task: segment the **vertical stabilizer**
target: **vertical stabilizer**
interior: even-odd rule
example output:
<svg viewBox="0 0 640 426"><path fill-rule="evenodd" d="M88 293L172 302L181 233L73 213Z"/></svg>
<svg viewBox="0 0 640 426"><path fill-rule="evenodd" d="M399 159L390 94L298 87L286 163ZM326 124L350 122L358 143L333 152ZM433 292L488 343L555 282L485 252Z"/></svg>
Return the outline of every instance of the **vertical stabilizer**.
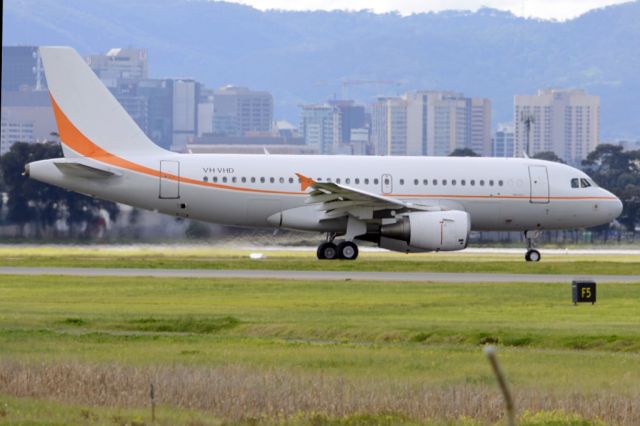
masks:
<svg viewBox="0 0 640 426"><path fill-rule="evenodd" d="M88 156L96 157L110 155L122 157L134 155L149 155L167 153L149 139L75 50L68 47L41 47L40 51L55 116L65 156Z"/></svg>

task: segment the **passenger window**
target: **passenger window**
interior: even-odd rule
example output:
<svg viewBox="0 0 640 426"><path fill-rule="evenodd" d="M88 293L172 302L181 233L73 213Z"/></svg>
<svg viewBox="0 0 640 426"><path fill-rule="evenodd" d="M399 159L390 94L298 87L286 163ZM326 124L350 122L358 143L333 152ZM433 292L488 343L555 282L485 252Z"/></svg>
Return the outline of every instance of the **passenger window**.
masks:
<svg viewBox="0 0 640 426"><path fill-rule="evenodd" d="M261 183L265 183L265 177L261 177L260 180Z"/></svg>
<svg viewBox="0 0 640 426"><path fill-rule="evenodd" d="M204 182L208 182L208 177L206 176L204 176L203 179Z"/></svg>
<svg viewBox="0 0 640 426"><path fill-rule="evenodd" d="M337 178L336 181L336 183L340 184L341 183L341 179L339 178Z"/></svg>
<svg viewBox="0 0 640 426"><path fill-rule="evenodd" d="M454 178L451 182L451 183L454 187L456 185L456 181Z"/></svg>
<svg viewBox="0 0 640 426"><path fill-rule="evenodd" d="M475 180L472 179L470 182L471 187L472 186L475 186Z"/></svg>
<svg viewBox="0 0 640 426"><path fill-rule="evenodd" d="M586 179L585 178L581 178L581 187L586 188L591 186L590 182Z"/></svg>
<svg viewBox="0 0 640 426"><path fill-rule="evenodd" d="M350 178L346 178L345 181L346 184L350 184Z"/></svg>
<svg viewBox="0 0 640 426"><path fill-rule="evenodd" d="M503 180L499 180L498 183L498 185L502 187L503 185Z"/></svg>
<svg viewBox="0 0 640 426"><path fill-rule="evenodd" d="M435 187L436 185L437 187L438 181L437 179L433 179L432 182L432 183Z"/></svg>
<svg viewBox="0 0 640 426"><path fill-rule="evenodd" d="M214 176L213 178L213 182L218 182L218 180L217 176Z"/></svg>
<svg viewBox="0 0 640 426"><path fill-rule="evenodd" d="M365 185L368 185L369 184L369 180L370 179L366 178L364 180Z"/></svg>
<svg viewBox="0 0 640 426"><path fill-rule="evenodd" d="M360 183L360 179L359 178L355 178L355 184L359 184Z"/></svg>
<svg viewBox="0 0 640 426"><path fill-rule="evenodd" d="M288 180L288 181L290 184L294 183L294 180L291 176Z"/></svg>
<svg viewBox="0 0 640 426"><path fill-rule="evenodd" d="M283 177L280 177L279 179L279 183L284 183L285 181Z"/></svg>
<svg viewBox="0 0 640 426"><path fill-rule="evenodd" d="M494 186L494 181L493 180L489 180L489 184L490 186Z"/></svg>
<svg viewBox="0 0 640 426"><path fill-rule="evenodd" d="M241 181L243 182L241 183L246 183L246 177L242 177Z"/></svg>
<svg viewBox="0 0 640 426"><path fill-rule="evenodd" d="M428 179L423 179L423 185L427 186L428 184Z"/></svg>
<svg viewBox="0 0 640 426"><path fill-rule="evenodd" d="M571 180L571 188L579 188L580 186L579 180L578 178L574 178L572 179Z"/></svg>
<svg viewBox="0 0 640 426"><path fill-rule="evenodd" d="M485 184L484 180L480 180L479 182L480 186L484 186L484 182Z"/></svg>
<svg viewBox="0 0 640 426"><path fill-rule="evenodd" d="M404 179L400 179L399 181L400 185L404 185Z"/></svg>
<svg viewBox="0 0 640 426"><path fill-rule="evenodd" d="M378 178L374 178L373 182L376 186L377 185L379 184L379 180Z"/></svg>
<svg viewBox="0 0 640 426"><path fill-rule="evenodd" d="M222 178L222 180L225 184L227 181L227 177L226 176Z"/></svg>
<svg viewBox="0 0 640 426"><path fill-rule="evenodd" d="M270 177L270 183L274 183L275 181L274 177Z"/></svg>
<svg viewBox="0 0 640 426"><path fill-rule="evenodd" d="M233 177L232 178L232 182L235 183L236 183L237 179L235 176Z"/></svg>
<svg viewBox="0 0 640 426"><path fill-rule="evenodd" d="M414 179L414 186L417 186L419 184L419 180L418 179Z"/></svg>
<svg viewBox="0 0 640 426"><path fill-rule="evenodd" d="M445 179L442 180L442 185L446 186L447 184L447 180Z"/></svg>
<svg viewBox="0 0 640 426"><path fill-rule="evenodd" d="M251 177L251 183L255 183L256 182L256 178L255 177Z"/></svg>
<svg viewBox="0 0 640 426"><path fill-rule="evenodd" d="M463 178L461 181L461 185L464 186L466 185L466 182Z"/></svg>

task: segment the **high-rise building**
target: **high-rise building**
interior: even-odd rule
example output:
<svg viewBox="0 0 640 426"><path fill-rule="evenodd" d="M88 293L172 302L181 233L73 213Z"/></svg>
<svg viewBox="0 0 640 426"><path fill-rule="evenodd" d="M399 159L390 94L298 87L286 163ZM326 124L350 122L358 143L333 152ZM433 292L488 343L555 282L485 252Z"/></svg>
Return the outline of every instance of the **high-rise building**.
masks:
<svg viewBox="0 0 640 426"><path fill-rule="evenodd" d="M351 133L352 129L361 129L365 127L365 109L363 105L356 105L353 100L330 100L328 103L338 109L341 117L341 141L344 143L348 143L351 139Z"/></svg>
<svg viewBox="0 0 640 426"><path fill-rule="evenodd" d="M514 127L513 123L502 123L498 125L493 141L492 155L495 157L515 157Z"/></svg>
<svg viewBox="0 0 640 426"><path fill-rule="evenodd" d="M42 142L51 139L51 133L57 131L57 126L55 122L53 111L49 100L48 91L10 91L2 93L1 104L1 120L0 155L6 153L15 142Z"/></svg>
<svg viewBox="0 0 640 426"><path fill-rule="evenodd" d="M372 125L371 138L374 147L376 155L408 155L407 146L407 100L397 97L380 97L372 104L371 117Z"/></svg>
<svg viewBox="0 0 640 426"><path fill-rule="evenodd" d="M170 149L173 141L173 80L169 79L147 79L139 82L137 88L137 94L146 98L147 104L147 128L146 133L150 139L160 146L166 149Z"/></svg>
<svg viewBox="0 0 640 426"><path fill-rule="evenodd" d="M92 55L86 58L87 63L94 71L107 87L112 88L117 86L119 80L140 80L148 78L148 70L147 49L139 48L113 48L104 55Z"/></svg>
<svg viewBox="0 0 640 426"><path fill-rule="evenodd" d="M309 105L301 105L300 124L299 129L307 145L321 154L331 154L336 153L340 150L341 136L341 125L340 121L341 117L339 109L329 104L311 104Z"/></svg>
<svg viewBox="0 0 640 426"><path fill-rule="evenodd" d="M177 151L181 151L185 149L187 144L192 143L197 134L198 124L198 115L197 108L200 97L200 85L195 80L188 79L173 80L173 106L172 123L173 131L171 149Z"/></svg>
<svg viewBox="0 0 640 426"><path fill-rule="evenodd" d="M38 90L46 88L46 84L43 70L37 46L2 46L2 78L1 87L2 91Z"/></svg>
<svg viewBox="0 0 640 426"><path fill-rule="evenodd" d="M408 155L419 156L423 155L444 156L458 148L470 148L480 155L490 155L491 151L491 107L489 99L479 98L466 98L461 93L436 91L408 92L401 97L379 98L372 106L372 139L379 155Z"/></svg>
<svg viewBox="0 0 640 426"><path fill-rule="evenodd" d="M468 148L480 155L491 155L491 105L489 100L484 98L466 98L462 93L441 91L420 91L403 95L407 102L407 155L419 155L446 156L454 150L460 148Z"/></svg>
<svg viewBox="0 0 640 426"><path fill-rule="evenodd" d="M525 152L527 143L526 118L530 118L529 149L529 156L542 151L551 151L570 164L579 164L599 143L600 122L600 104L598 96L588 95L582 90L572 89L545 89L540 91L535 95L523 95L515 96L514 120L515 126L516 156Z"/></svg>
<svg viewBox="0 0 640 426"><path fill-rule="evenodd" d="M251 90L245 87L225 86L215 91L213 95L213 133L231 136L243 136L248 132L268 132L272 130L273 114L273 97L269 92Z"/></svg>

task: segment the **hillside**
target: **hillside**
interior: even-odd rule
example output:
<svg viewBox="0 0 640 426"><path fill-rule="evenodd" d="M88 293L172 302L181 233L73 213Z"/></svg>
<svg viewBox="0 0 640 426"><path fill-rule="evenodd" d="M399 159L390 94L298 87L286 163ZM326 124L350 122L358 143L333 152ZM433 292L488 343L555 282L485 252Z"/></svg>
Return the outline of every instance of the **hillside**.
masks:
<svg viewBox="0 0 640 426"><path fill-rule="evenodd" d="M601 96L603 138L640 136L640 1L633 2L593 11L571 21L557 22L517 18L509 13L484 8L476 12L451 12L418 14L405 17L395 14L378 15L367 12L309 12L259 11L249 7L230 3L178 0L91 0L4 0L3 44L61 44L74 46L83 54L102 52L117 46L149 47L151 75L155 77L193 77L212 87L232 83L271 91L276 99L276 115L296 122L298 103L320 101L341 94L341 81L348 79L394 80L403 82L398 86L351 86L346 94L367 103L375 94L392 94L415 89L448 89L490 98L494 106L494 122L511 120L513 95L532 93L543 86L579 87Z"/></svg>

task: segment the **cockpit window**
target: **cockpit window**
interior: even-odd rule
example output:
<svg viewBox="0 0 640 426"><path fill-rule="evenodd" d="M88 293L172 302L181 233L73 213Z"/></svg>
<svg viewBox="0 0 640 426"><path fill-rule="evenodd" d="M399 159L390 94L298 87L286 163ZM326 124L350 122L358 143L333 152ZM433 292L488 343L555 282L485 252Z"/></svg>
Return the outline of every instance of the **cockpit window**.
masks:
<svg viewBox="0 0 640 426"><path fill-rule="evenodd" d="M581 179L581 187L586 188L591 186L591 184L588 179L582 178Z"/></svg>
<svg viewBox="0 0 640 426"><path fill-rule="evenodd" d="M578 188L580 187L580 183L578 178L574 178L572 179L571 180L571 188Z"/></svg>

